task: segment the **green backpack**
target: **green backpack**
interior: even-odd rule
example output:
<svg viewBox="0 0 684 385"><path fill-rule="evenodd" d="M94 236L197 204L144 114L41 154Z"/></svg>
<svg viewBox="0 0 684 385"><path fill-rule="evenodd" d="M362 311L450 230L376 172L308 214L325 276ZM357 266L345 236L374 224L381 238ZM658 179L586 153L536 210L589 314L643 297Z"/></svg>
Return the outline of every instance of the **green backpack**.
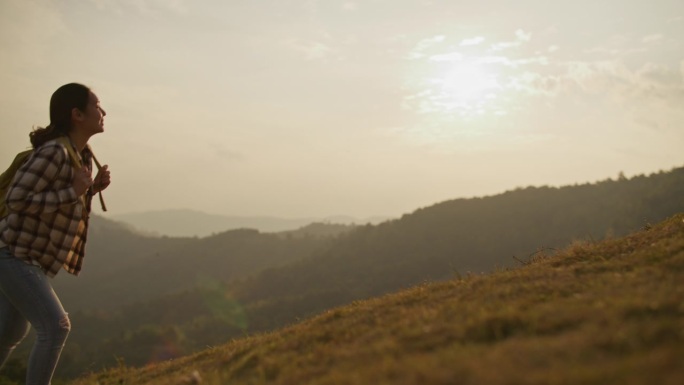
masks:
<svg viewBox="0 0 684 385"><path fill-rule="evenodd" d="M6 217L9 213L6 203L6 195L17 171L28 159L34 150L30 149L18 153L8 169L0 175L0 218ZM76 154L69 140L66 136L56 139L65 146L70 156L72 163L75 168L81 168L82 166L80 159ZM99 193L99 197L101 205L103 211L107 211L101 191ZM93 158L98 170L102 167L93 154ZM81 198L85 204L85 196L81 196ZM88 146L91 151L92 154L92 149Z"/></svg>

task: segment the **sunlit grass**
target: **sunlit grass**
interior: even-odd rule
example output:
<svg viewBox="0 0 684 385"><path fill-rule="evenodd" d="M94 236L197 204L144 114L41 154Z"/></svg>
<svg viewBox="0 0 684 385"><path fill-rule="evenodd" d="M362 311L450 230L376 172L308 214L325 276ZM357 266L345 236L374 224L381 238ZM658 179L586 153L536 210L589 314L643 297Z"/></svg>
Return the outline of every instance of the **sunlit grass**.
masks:
<svg viewBox="0 0 684 385"><path fill-rule="evenodd" d="M538 256L523 267L501 271L485 276L459 277L445 283L425 284L394 294L341 307L276 332L239 339L188 357L138 369L122 367L75 381L72 385L99 384L183 384L198 383L195 370L204 384L601 384L684 384L684 284L684 214L627 237L595 243L576 243L554 255Z"/></svg>

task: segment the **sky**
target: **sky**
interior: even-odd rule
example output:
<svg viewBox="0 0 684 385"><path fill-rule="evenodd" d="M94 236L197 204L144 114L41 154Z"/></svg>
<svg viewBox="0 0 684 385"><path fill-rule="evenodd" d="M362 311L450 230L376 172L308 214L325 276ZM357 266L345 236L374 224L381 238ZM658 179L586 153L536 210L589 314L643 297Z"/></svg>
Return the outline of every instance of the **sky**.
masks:
<svg viewBox="0 0 684 385"><path fill-rule="evenodd" d="M297 217L340 215L396 217L445 200L492 195L525 186L560 186L656 172L684 165L684 4L681 0L468 1L376 0L357 1L311 0L0 0L0 164L9 164L15 154L27 147L30 129L48 124L49 97L59 86L72 82L85 83L97 94L106 113L104 132L89 141L101 162L110 165L113 183L104 193L109 211L118 214L151 210L190 209L225 215Z"/></svg>

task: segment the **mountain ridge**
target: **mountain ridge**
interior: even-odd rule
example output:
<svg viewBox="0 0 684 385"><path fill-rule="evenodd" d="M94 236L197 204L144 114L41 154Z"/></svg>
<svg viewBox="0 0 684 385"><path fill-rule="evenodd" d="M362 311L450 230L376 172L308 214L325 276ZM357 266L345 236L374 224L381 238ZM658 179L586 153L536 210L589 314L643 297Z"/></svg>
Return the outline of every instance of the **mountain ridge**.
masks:
<svg viewBox="0 0 684 385"><path fill-rule="evenodd" d="M389 219L391 217L379 216L360 218L343 215L336 215L320 217L285 218L273 216L240 216L212 214L197 210L187 209L171 209L167 210L156 210L119 214L111 216L113 220L126 223L144 234L155 236L180 237L206 237L217 233L244 228L256 229L262 232L274 232L291 231L313 223L323 223L351 225L371 223L376 224Z"/></svg>

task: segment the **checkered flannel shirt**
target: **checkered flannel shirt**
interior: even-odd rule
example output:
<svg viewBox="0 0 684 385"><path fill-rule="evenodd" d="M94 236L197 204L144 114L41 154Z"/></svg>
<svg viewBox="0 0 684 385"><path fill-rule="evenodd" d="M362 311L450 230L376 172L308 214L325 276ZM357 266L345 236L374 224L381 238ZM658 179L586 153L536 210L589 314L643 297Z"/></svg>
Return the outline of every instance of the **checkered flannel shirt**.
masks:
<svg viewBox="0 0 684 385"><path fill-rule="evenodd" d="M54 277L62 267L69 273L76 275L80 272L85 251L91 194L87 192L85 201L77 196L72 186L74 169L66 148L56 140L47 142L34 151L25 164L20 167L13 180L6 196L6 204L11 214L0 220L0 240L9 247L11 253L29 263L40 265L48 276ZM80 153L84 165L92 169L92 155L87 149Z"/></svg>

